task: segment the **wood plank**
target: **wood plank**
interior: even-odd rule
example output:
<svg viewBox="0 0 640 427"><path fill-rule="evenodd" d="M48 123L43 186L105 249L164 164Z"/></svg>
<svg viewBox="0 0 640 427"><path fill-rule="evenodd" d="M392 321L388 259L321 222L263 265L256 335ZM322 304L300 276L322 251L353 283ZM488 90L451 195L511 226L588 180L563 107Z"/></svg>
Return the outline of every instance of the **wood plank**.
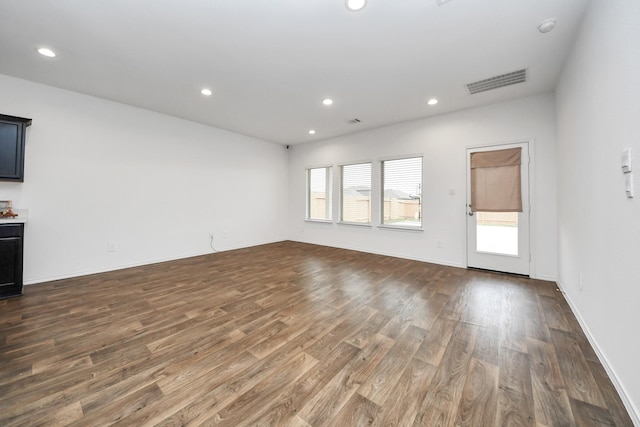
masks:
<svg viewBox="0 0 640 427"><path fill-rule="evenodd" d="M539 341L550 342L551 340L549 331L540 301L539 295L532 291L530 295L529 300L525 302L525 313L523 313L525 320L526 336L535 339Z"/></svg>
<svg viewBox="0 0 640 427"><path fill-rule="evenodd" d="M343 341L361 349L368 344L375 335L380 332L381 328L389 322L390 318L388 314L381 312L376 312L365 324L363 327L355 331L344 339Z"/></svg>
<svg viewBox="0 0 640 427"><path fill-rule="evenodd" d="M58 410L46 413L42 419L31 419L27 421L27 424L31 426L67 426L82 419L84 415L80 402L77 401L62 407Z"/></svg>
<svg viewBox="0 0 640 427"><path fill-rule="evenodd" d="M607 407L599 388L598 384L593 377L592 373L579 345L574 337L572 333L551 329L551 336L558 358L558 363L563 376L568 395L571 398L589 403L601 407Z"/></svg>
<svg viewBox="0 0 640 427"><path fill-rule="evenodd" d="M260 413L261 409L270 404L273 399L279 395L281 389L285 386L295 381L318 363L318 360L303 352L278 369L271 375L247 390L236 398L228 405L204 421L205 425L237 426L244 425L249 422L254 415Z"/></svg>
<svg viewBox="0 0 640 427"><path fill-rule="evenodd" d="M431 380L436 371L436 367L416 358L414 358L404 372L389 396L373 424L377 426L411 426L419 411L420 405L429 389ZM407 400L407 396L413 397Z"/></svg>
<svg viewBox="0 0 640 427"><path fill-rule="evenodd" d="M574 399L570 399L577 426L609 427L615 427L616 425L611 415L607 409L592 405L586 402Z"/></svg>
<svg viewBox="0 0 640 427"><path fill-rule="evenodd" d="M598 385L607 406L606 407L609 411L616 426L632 426L633 422L625 408L623 402L621 401L613 384L607 375L605 369L599 362L589 361L588 364L591 371Z"/></svg>
<svg viewBox="0 0 640 427"><path fill-rule="evenodd" d="M452 425L455 421L458 408L469 367L477 333L478 327L464 322L459 322L452 336L444 356L434 375L431 385L423 401L419 412L414 421L414 426L429 426Z"/></svg>
<svg viewBox="0 0 640 427"><path fill-rule="evenodd" d="M356 392L342 408L331 424L338 426L354 426L352 427L368 426L372 425L380 409L380 407L371 401L357 393ZM319 425L326 425L324 422Z"/></svg>
<svg viewBox="0 0 640 427"><path fill-rule="evenodd" d="M499 370L498 366L473 358L470 363L468 372L457 413L456 426L462 427L467 426L482 427L495 425L499 376Z"/></svg>
<svg viewBox="0 0 640 427"><path fill-rule="evenodd" d="M428 363L434 366L439 366L450 340L457 325L457 322L442 317L438 317L430 329L427 330L427 334L421 345L417 351L415 357Z"/></svg>
<svg viewBox="0 0 640 427"><path fill-rule="evenodd" d="M264 411L256 412L249 417L245 417L243 421L254 425L264 425L268 426L289 424L293 422L305 401L311 396L318 392L342 369L355 357L360 350L352 345L345 342L339 346L323 361L315 366L296 381L284 387L279 395L266 405Z"/></svg>
<svg viewBox="0 0 640 427"><path fill-rule="evenodd" d="M558 300L558 294L556 294L552 297L543 295L539 296L540 305L546 320L548 327L553 329L565 331L570 331L571 329L570 325L565 316L565 313L561 305Z"/></svg>
<svg viewBox="0 0 640 427"><path fill-rule="evenodd" d="M532 393L529 356L524 353L509 349L505 349L501 355L501 361L499 375L499 383L497 425L535 426L536 422Z"/></svg>
<svg viewBox="0 0 640 427"><path fill-rule="evenodd" d="M368 377L365 381L358 389L358 393L380 406L384 404L396 385L406 367L406 364L397 364L398 360L411 360L427 334L425 330L413 326L409 326L406 331L397 341L378 365L374 374Z"/></svg>
<svg viewBox="0 0 640 427"><path fill-rule="evenodd" d="M329 423L336 415L348 400L352 397L363 382L374 372L376 367L392 346L394 341L382 335L376 335L356 356L317 393L309 399L298 413L305 421L314 426L319 425L324 422Z"/></svg>
<svg viewBox="0 0 640 427"><path fill-rule="evenodd" d="M315 357L319 360L324 358L345 339L363 328L368 323L368 319L378 311L370 307L364 306L346 319L337 327L323 337L308 350L309 354Z"/></svg>
<svg viewBox="0 0 640 427"><path fill-rule="evenodd" d="M206 393L200 400L194 400L193 395L202 396L202 390L218 390L218 387L226 381L231 381L237 373L246 371L255 365L257 359L252 355L246 352L239 355L227 364L223 364L207 372L201 372L199 376L182 387L173 386L171 392L163 392L164 396L158 400L156 405L146 407L124 417L114 424L122 426L145 425L154 425L159 422L168 425L183 425L206 411L202 408L216 407L220 405L219 401L209 397L213 392ZM206 405L201 404L205 401Z"/></svg>
<svg viewBox="0 0 640 427"><path fill-rule="evenodd" d="M500 365L500 351L501 333L499 328L493 327L482 327L478 329L478 334L474 348L473 355L474 358L494 365Z"/></svg>
<svg viewBox="0 0 640 427"><path fill-rule="evenodd" d="M72 426L82 426L104 424L112 424L125 416L149 405L151 405L162 396L162 392L156 384L149 384L149 385L132 393L123 396L119 396L110 401L109 404L103 406L98 410L87 413L83 406L84 417L69 425Z"/></svg>
<svg viewBox="0 0 640 427"><path fill-rule="evenodd" d="M535 412L535 417L538 423L551 426L576 426L573 415L555 350L551 344L533 339L528 339L528 345Z"/></svg>
<svg viewBox="0 0 640 427"><path fill-rule="evenodd" d="M311 427L310 424L309 424L300 417L297 415L287 420L280 426L284 427ZM265 425L265 427L267 426L269 425Z"/></svg>
<svg viewBox="0 0 640 427"><path fill-rule="evenodd" d="M224 375L214 373L216 381L207 387L203 387L202 392L183 403L176 412L168 414L163 412L164 419L162 425L184 425L188 423L194 423L203 422L209 414L213 414L219 409L230 403L238 394L248 390L260 381L269 375L282 364L294 357L299 356L303 350L314 344L326 331L328 325L316 324L312 328L299 335L295 339L288 343L276 353L272 354L256 363L250 364L245 368L237 369L224 369ZM182 389L187 393L192 393L189 384L185 384ZM229 361L234 359L234 351L225 356Z"/></svg>

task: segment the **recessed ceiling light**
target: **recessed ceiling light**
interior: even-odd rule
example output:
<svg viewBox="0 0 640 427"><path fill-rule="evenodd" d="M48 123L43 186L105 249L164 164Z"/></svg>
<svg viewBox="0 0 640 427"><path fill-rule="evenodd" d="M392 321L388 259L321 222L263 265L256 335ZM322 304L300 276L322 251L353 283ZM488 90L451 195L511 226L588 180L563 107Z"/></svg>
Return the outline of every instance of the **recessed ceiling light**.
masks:
<svg viewBox="0 0 640 427"><path fill-rule="evenodd" d="M541 33L547 33L551 31L555 28L556 23L556 19L548 19L544 21L538 26L538 31Z"/></svg>
<svg viewBox="0 0 640 427"><path fill-rule="evenodd" d="M210 96L212 95L212 91L211 90L207 88L203 88L201 91L201 94L206 96Z"/></svg>
<svg viewBox="0 0 640 427"><path fill-rule="evenodd" d="M317 134L316 133L316 131L312 129L307 132L311 135Z"/></svg>
<svg viewBox="0 0 640 427"><path fill-rule="evenodd" d="M348 10L353 11L357 11L361 10L366 6L367 2L366 0L346 0L345 5Z"/></svg>
<svg viewBox="0 0 640 427"><path fill-rule="evenodd" d="M56 55L55 52L47 48L38 48L37 51L40 54L44 56L52 58L57 56Z"/></svg>
<svg viewBox="0 0 640 427"><path fill-rule="evenodd" d="M322 100L322 104L326 106L328 106L332 105L334 101L333 100L329 98L326 98Z"/></svg>
<svg viewBox="0 0 640 427"><path fill-rule="evenodd" d="M428 106L429 105L432 106L437 104L438 102L439 101L435 98L432 98L427 101Z"/></svg>

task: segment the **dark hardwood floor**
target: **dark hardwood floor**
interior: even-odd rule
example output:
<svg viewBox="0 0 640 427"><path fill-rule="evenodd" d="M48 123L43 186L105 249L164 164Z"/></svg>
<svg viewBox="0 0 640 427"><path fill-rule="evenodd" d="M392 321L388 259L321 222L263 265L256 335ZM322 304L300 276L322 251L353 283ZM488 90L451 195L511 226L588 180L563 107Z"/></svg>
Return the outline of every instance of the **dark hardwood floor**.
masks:
<svg viewBox="0 0 640 427"><path fill-rule="evenodd" d="M285 242L31 286L21 298L0 301L0 426L204 425L321 426L633 426L615 390L560 292L553 283L298 243Z"/></svg>

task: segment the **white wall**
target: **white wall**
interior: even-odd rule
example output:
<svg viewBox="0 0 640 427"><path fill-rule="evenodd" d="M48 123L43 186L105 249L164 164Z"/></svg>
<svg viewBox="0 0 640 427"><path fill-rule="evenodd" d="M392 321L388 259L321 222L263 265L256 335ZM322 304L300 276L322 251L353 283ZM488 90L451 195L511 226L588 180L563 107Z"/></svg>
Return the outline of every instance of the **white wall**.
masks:
<svg viewBox="0 0 640 427"><path fill-rule="evenodd" d="M618 380L635 413L635 421L639 426L638 411L640 403L640 341L637 330L640 323L640 193L640 68L640 2L628 0L594 0L586 16L575 46L565 66L557 91L559 268L559 282L595 345ZM622 150L630 147L634 150L636 198L627 200L624 189L624 178L619 164ZM580 274L583 282L582 293L578 284Z"/></svg>
<svg viewBox="0 0 640 427"><path fill-rule="evenodd" d="M557 249L555 174L555 115L553 95L546 94L433 117L317 142L293 146L290 150L289 193L290 206L289 219L291 226L290 239L299 241L390 255L456 266L466 266L466 214L465 207L466 175L466 147L479 145L527 141L532 141L535 168L530 175L536 190L532 200L532 252L534 263L531 273L534 277L555 280ZM424 232L411 232L367 227L305 222L305 169L309 167L341 164L358 161L378 161L384 158L416 154L424 156L423 168ZM379 167L373 167L373 192L379 192ZM338 194L338 169L334 168L334 195ZM373 224L379 223L378 209L373 205ZM454 189L455 195L449 195L449 189ZM443 248L436 247L439 240Z"/></svg>
<svg viewBox="0 0 640 427"><path fill-rule="evenodd" d="M0 113L32 118L34 124L27 130L25 183L0 182L0 200L11 199L16 207L29 209L30 217L26 227L24 282L30 283L211 252L209 245L209 232L214 232L216 249L229 249L282 240L286 237L287 191L287 154L282 146L129 106L0 75ZM116 242L117 252L107 252L109 241Z"/></svg>

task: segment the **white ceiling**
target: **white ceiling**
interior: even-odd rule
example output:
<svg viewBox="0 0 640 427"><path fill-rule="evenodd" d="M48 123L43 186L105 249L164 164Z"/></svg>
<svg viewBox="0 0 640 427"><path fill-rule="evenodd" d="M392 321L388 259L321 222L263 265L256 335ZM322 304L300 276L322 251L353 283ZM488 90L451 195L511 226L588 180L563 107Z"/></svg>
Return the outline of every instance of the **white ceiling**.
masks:
<svg viewBox="0 0 640 427"><path fill-rule="evenodd" d="M437 0L369 0L366 8L359 12L348 11L341 0L0 0L0 73L105 98L283 144L306 142L517 97L552 91L572 43L588 0L451 0L439 6ZM464 84L524 68L528 70L528 82L469 96ZM548 34L538 33L537 26L547 18L557 18L557 28ZM56 51L57 57L49 60L34 50L43 45ZM329 96L336 101L330 108L322 105L321 100ZM205 97L199 93L204 86L213 89L213 96ZM425 103L432 96L441 101L432 108ZM363 122L350 125L349 121L356 117ZM313 127L317 135L307 134Z"/></svg>

